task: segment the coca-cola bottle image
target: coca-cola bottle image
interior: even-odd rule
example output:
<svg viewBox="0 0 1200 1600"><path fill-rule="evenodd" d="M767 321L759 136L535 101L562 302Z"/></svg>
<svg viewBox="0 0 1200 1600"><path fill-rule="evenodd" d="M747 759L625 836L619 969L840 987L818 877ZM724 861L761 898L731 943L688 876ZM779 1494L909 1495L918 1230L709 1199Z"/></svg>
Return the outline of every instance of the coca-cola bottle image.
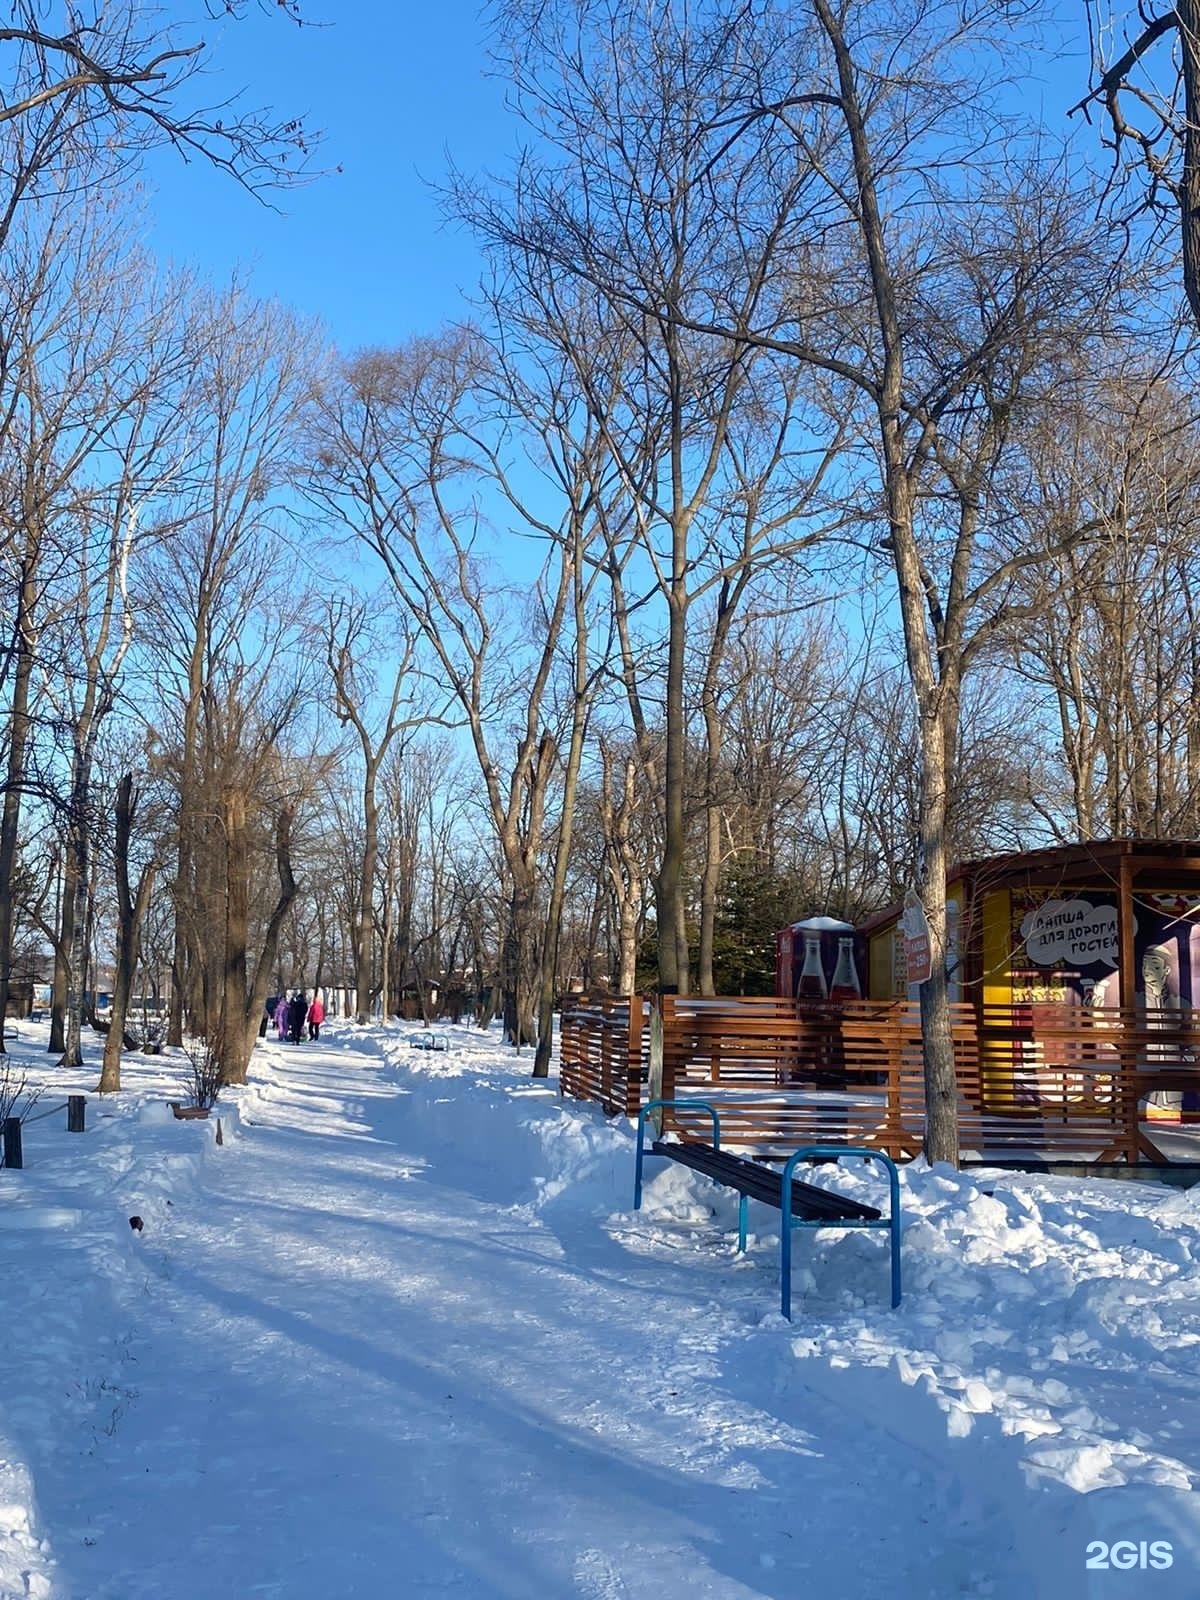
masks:
<svg viewBox="0 0 1200 1600"><path fill-rule="evenodd" d="M834 1001L848 1001L861 999L861 991L853 953L853 941L851 936L839 937L837 960L829 993L830 999Z"/></svg>
<svg viewBox="0 0 1200 1600"><path fill-rule="evenodd" d="M804 957L796 991L798 999L825 1000L830 996L821 958L820 937L818 933L806 933L804 943Z"/></svg>

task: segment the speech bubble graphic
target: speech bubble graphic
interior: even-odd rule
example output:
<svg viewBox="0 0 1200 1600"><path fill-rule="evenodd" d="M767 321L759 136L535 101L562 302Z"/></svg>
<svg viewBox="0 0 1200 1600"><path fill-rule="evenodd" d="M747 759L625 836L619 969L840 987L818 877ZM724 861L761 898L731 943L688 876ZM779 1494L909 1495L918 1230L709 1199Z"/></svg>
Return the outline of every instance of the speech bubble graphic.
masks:
<svg viewBox="0 0 1200 1600"><path fill-rule="evenodd" d="M1096 906L1082 899L1074 898L1065 900L1050 900L1027 915L1022 921L1021 932L1029 959L1040 967L1062 963L1073 966L1085 966L1101 963L1115 969L1119 958L1116 908L1112 906Z"/></svg>

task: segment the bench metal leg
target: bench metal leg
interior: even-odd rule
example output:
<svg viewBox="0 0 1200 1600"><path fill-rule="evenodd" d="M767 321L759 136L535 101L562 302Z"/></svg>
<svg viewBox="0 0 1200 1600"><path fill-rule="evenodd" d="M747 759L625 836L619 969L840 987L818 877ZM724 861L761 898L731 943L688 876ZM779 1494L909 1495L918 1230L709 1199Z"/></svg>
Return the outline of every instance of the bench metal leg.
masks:
<svg viewBox="0 0 1200 1600"><path fill-rule="evenodd" d="M852 1156L880 1162L885 1167L888 1179L890 1211L888 1219L860 1225L869 1228L887 1227L889 1231L890 1255L891 1303L893 1310L901 1303L901 1222L898 1171L894 1162L886 1153L867 1147L812 1146L796 1151L785 1164L781 1180L781 1311L785 1319L791 1321L791 1251L793 1224L790 1204L792 1176L797 1163L816 1157L841 1157ZM815 1226L839 1226L836 1220Z"/></svg>
<svg viewBox="0 0 1200 1600"><path fill-rule="evenodd" d="M747 1231L748 1196L744 1194L739 1194L738 1251L743 1253L746 1249Z"/></svg>
<svg viewBox="0 0 1200 1600"><path fill-rule="evenodd" d="M643 1134L645 1122L648 1112L652 1108L648 1107L643 1109L639 1115L637 1127L637 1141L635 1165L635 1178L633 1208L636 1211L640 1209L642 1201L644 1151L643 1140Z"/></svg>
<svg viewBox="0 0 1200 1600"><path fill-rule="evenodd" d="M660 1107L698 1109L706 1111L712 1119L712 1145L714 1150L720 1149L720 1122L718 1113L711 1103L696 1099L683 1099L677 1100L655 1099L648 1102L640 1111L637 1122L637 1142L633 1210L640 1210L642 1199L644 1155L644 1130L649 1114Z"/></svg>
<svg viewBox="0 0 1200 1600"><path fill-rule="evenodd" d="M785 1319L792 1321L791 1304L791 1256L793 1232L789 1213L790 1209L781 1213L780 1241L781 1245L781 1312Z"/></svg>

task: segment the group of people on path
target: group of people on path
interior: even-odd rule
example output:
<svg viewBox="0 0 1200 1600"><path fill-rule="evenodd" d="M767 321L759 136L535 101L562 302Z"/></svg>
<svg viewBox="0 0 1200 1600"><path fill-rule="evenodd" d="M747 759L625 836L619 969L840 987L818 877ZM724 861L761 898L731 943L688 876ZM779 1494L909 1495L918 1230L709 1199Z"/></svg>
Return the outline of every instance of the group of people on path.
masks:
<svg viewBox="0 0 1200 1600"><path fill-rule="evenodd" d="M295 1044L301 1043L306 1023L310 1042L320 1038L320 1028L325 1016L325 1008L318 994L310 1002L302 990L289 997L286 993L273 1000L267 1001L267 1016L275 1023L280 1043L289 1040Z"/></svg>

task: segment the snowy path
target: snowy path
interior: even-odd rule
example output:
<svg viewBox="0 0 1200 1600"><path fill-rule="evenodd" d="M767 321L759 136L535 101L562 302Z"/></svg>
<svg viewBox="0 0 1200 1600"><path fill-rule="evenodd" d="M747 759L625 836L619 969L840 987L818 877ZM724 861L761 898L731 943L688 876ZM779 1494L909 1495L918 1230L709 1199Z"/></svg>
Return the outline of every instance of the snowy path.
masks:
<svg viewBox="0 0 1200 1600"><path fill-rule="evenodd" d="M570 1192L535 1205L538 1109L554 1115L552 1090L409 1073L346 1047L270 1048L273 1083L253 1101L255 1126L204 1165L202 1183L143 1201L147 1224L117 1294L123 1378L100 1398L87 1451L29 1450L52 1585L53 1600L231 1600L454 1595L602 1600L824 1596L829 1600L1019 1593L1001 1550L949 1478L931 1478L929 1458L804 1386L796 1360L764 1366L751 1320L729 1312L730 1257L724 1253L642 1251L574 1212ZM57 1201L72 1204L65 1175Z"/></svg>

